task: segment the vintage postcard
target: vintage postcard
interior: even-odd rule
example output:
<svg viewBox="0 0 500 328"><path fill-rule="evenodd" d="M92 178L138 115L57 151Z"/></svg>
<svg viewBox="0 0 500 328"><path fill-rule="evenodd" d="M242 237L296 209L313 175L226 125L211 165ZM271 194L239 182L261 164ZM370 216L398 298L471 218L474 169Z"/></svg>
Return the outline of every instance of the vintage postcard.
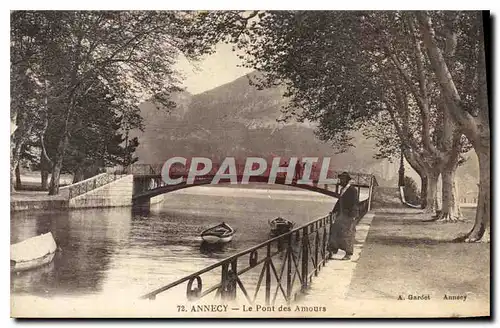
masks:
<svg viewBox="0 0 500 328"><path fill-rule="evenodd" d="M490 317L491 99L491 20L486 11L81 11L10 11L10 297L12 318L453 318Z"/></svg>

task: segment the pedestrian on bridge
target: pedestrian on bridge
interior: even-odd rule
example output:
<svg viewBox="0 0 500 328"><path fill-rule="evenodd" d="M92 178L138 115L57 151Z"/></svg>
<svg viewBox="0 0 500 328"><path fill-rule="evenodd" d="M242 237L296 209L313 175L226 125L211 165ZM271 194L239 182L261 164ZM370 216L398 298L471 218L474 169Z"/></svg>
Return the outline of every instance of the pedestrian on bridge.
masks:
<svg viewBox="0 0 500 328"><path fill-rule="evenodd" d="M298 183L299 178L300 180L302 176L302 164L297 160L295 167L295 177L294 177Z"/></svg>
<svg viewBox="0 0 500 328"><path fill-rule="evenodd" d="M342 187L339 198L330 214L334 216L334 221L331 226L327 249L330 253L328 257L332 258L333 254L337 253L339 249L343 249L346 253L342 260L350 260L353 253L353 248L355 237L355 231L356 219L358 215L358 196L356 188L350 185L349 181L351 180L350 176L348 172L343 172L338 176L339 180L339 183Z"/></svg>

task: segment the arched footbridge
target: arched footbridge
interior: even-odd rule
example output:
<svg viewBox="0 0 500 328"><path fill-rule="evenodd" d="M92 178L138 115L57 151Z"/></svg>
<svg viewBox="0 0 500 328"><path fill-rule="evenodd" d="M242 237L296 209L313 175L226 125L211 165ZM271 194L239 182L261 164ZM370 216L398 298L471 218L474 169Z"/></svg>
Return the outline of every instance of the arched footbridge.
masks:
<svg viewBox="0 0 500 328"><path fill-rule="evenodd" d="M188 173L182 171L170 172L170 178L180 180L175 184L167 184L163 181L161 173L163 164L134 164L126 168L126 174L132 174L134 183L132 199L134 206L149 207L151 198L159 195L168 193L187 188L212 184L215 176L215 172L211 172L207 174L195 177L194 181L188 182ZM301 183L300 177L295 177L287 180L285 173L278 173L273 184L284 185L315 192L332 197L338 198L341 187L337 178L341 171L328 171L328 178L337 182L326 184L319 182L319 174L311 173L308 183ZM361 188L367 188L371 196L372 188L377 182L373 175L363 173L349 172L352 180L350 184L358 188L358 197L361 193ZM240 184L243 180L243 174L236 174L231 181L229 178L225 179L220 179L216 184ZM248 178L248 183L268 183L269 179L268 173L256 176L252 176Z"/></svg>

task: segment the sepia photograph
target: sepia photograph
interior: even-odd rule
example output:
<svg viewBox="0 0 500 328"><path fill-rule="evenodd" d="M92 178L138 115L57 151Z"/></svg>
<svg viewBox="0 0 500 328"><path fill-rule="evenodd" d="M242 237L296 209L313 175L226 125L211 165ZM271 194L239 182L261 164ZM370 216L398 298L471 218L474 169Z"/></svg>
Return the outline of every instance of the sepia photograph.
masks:
<svg viewBox="0 0 500 328"><path fill-rule="evenodd" d="M10 318L426 318L491 318L491 151L493 20L488 10L10 10Z"/></svg>

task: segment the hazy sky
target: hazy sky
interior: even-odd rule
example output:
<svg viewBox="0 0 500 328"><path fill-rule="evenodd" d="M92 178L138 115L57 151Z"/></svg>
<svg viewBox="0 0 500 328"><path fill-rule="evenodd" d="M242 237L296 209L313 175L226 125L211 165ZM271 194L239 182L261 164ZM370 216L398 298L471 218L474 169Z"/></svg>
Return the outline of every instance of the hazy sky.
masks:
<svg viewBox="0 0 500 328"><path fill-rule="evenodd" d="M213 55L207 56L196 64L197 68L191 65L184 57L180 58L176 68L180 70L184 76L184 85L187 91L193 94L200 93L218 86L232 81L248 73L253 70L236 66L242 63L238 58L235 52L232 51L232 46L227 44L220 44L216 46L216 51Z"/></svg>

